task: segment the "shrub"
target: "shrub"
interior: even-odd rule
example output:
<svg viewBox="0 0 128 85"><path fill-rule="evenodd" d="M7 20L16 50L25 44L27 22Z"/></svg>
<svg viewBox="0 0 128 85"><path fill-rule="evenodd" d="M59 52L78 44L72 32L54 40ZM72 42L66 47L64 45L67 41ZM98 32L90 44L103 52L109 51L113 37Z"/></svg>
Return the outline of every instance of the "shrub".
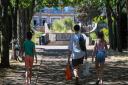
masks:
<svg viewBox="0 0 128 85"><path fill-rule="evenodd" d="M100 30L104 33L104 37L107 42L109 42L109 30L107 28L104 28Z"/></svg>
<svg viewBox="0 0 128 85"><path fill-rule="evenodd" d="M64 18L66 19L55 20L52 25L52 30L55 32L59 32L63 33L67 32L71 30L74 24L73 20L70 18Z"/></svg>

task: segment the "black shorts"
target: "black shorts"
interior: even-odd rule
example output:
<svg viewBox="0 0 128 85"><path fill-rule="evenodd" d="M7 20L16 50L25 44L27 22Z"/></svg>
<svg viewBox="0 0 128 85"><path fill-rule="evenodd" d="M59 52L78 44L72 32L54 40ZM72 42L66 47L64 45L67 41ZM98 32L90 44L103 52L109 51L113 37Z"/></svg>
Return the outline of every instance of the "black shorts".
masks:
<svg viewBox="0 0 128 85"><path fill-rule="evenodd" d="M72 59L72 63L73 67L79 65L79 64L83 64L83 61L84 57L77 59Z"/></svg>

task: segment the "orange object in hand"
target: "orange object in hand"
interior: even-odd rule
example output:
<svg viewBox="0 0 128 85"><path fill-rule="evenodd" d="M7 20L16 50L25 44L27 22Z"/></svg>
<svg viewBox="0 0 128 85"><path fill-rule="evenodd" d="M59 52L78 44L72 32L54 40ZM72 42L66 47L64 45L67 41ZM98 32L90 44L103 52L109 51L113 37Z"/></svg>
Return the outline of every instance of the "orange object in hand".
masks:
<svg viewBox="0 0 128 85"><path fill-rule="evenodd" d="M71 80L72 78L72 74L71 69L69 64L67 64L65 71L66 80Z"/></svg>

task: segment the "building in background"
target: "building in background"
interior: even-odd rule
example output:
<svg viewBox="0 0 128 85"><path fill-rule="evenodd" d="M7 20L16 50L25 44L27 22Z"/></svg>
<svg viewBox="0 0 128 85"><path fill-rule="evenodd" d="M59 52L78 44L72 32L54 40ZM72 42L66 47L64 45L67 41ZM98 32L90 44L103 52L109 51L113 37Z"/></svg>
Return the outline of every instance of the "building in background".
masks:
<svg viewBox="0 0 128 85"><path fill-rule="evenodd" d="M48 25L48 27L55 21L53 20L62 19L66 17L68 17L72 18L73 22L75 19L75 13L76 15L75 10L73 7L66 7L62 8L58 7L52 7L50 8L46 7L42 8L44 9L40 9L40 11L35 13L33 17L33 21L35 29L36 28L43 27L45 24L46 22Z"/></svg>

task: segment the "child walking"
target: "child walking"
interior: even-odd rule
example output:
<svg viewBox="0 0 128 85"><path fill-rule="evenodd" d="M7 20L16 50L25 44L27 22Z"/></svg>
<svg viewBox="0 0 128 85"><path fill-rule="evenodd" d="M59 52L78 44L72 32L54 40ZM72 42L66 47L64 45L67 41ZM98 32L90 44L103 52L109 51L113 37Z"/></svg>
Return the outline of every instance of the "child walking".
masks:
<svg viewBox="0 0 128 85"><path fill-rule="evenodd" d="M25 54L24 58L25 64L25 74L26 80L25 81L26 85L31 84L32 70L34 59L35 56L36 62L37 64L37 58L35 50L35 44L31 41L32 37L32 33L31 32L27 32L27 36L26 34L27 39L24 41L23 46L21 49L22 57L24 52Z"/></svg>
<svg viewBox="0 0 128 85"><path fill-rule="evenodd" d="M79 39L81 35L85 38L83 39L86 40L85 36L83 36L80 32L80 26L79 25L75 25L74 28L75 33L71 36L69 46L69 51L68 62L70 65L70 55L72 59L73 72L75 77L75 85L80 85L79 82L79 73L78 75L79 71L79 68L82 63L83 65L83 60L84 58L87 59L86 51L81 50L79 42ZM83 44L85 44L84 48L85 47L86 50L86 43Z"/></svg>
<svg viewBox="0 0 128 85"><path fill-rule="evenodd" d="M96 85L100 85L99 84L100 81L101 85L103 85L102 76L103 78L103 70L106 56L106 50L108 49L107 44L107 42L105 41L103 32L98 32L97 35L97 40L96 40L93 52L92 57L92 63L94 60L94 55L95 57L95 65L97 77L97 80Z"/></svg>

